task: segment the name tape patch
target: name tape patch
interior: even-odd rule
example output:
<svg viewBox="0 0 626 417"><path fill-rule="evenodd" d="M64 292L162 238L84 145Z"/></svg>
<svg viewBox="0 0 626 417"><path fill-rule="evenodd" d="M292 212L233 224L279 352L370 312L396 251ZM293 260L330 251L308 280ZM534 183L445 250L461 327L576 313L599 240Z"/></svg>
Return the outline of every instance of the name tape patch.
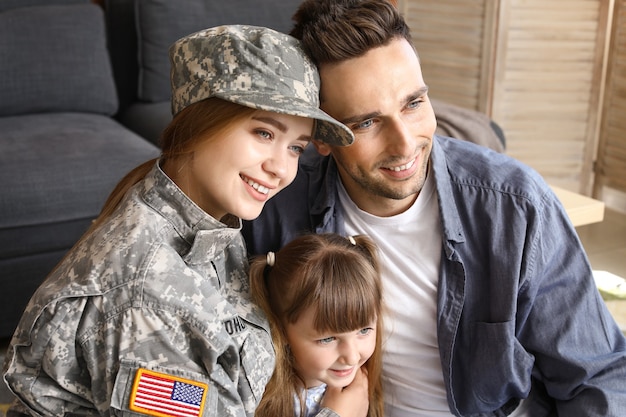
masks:
<svg viewBox="0 0 626 417"><path fill-rule="evenodd" d="M167 374L151 371L141 367L136 374L130 398L129 408L134 411L157 417L199 417L202 413L208 389L207 384L182 378Z"/></svg>

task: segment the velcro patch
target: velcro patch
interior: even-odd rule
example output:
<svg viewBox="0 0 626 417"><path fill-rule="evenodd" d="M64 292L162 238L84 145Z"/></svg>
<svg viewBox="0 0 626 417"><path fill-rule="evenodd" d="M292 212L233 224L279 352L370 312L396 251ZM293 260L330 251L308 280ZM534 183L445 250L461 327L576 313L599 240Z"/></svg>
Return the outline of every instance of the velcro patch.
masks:
<svg viewBox="0 0 626 417"><path fill-rule="evenodd" d="M201 416L209 385L167 374L159 373L142 368L140 368L136 374L130 398L129 408L133 411L159 417L196 417Z"/></svg>

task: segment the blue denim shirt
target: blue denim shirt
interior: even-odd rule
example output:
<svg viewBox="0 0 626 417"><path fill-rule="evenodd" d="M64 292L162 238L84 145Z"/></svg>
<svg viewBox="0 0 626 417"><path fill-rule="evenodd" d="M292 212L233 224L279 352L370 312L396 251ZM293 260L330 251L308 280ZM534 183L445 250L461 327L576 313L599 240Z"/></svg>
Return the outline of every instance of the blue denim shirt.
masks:
<svg viewBox="0 0 626 417"><path fill-rule="evenodd" d="M532 401L541 409L552 409L544 415L585 416L626 416L626 341L604 304L595 286L590 265L583 248L560 202L542 178L533 170L507 156L467 142L435 136L430 160L438 194L443 245L438 292L438 336L440 355L450 410L458 416L506 416L532 391ZM344 232L343 214L337 195L337 169L332 159L308 154L302 161L297 178L292 184L267 203L261 216L252 223L246 222L243 230L250 255L277 249L301 232Z"/></svg>

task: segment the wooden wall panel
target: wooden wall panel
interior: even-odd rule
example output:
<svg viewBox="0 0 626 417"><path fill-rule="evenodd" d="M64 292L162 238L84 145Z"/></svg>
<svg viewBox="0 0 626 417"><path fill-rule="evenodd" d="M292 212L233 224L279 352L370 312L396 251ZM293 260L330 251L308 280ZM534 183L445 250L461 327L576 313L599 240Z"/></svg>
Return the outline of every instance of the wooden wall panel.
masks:
<svg viewBox="0 0 626 417"><path fill-rule="evenodd" d="M603 116L597 160L595 195L601 196L603 187L612 188L622 193L626 193L626 0L617 0L615 4L614 23L608 65ZM626 210L626 203L622 202L621 210Z"/></svg>
<svg viewBox="0 0 626 417"><path fill-rule="evenodd" d="M411 28L413 39L419 54L426 82L429 86L431 97L457 104L464 107L487 112L491 97L487 92L490 82L484 73L490 70L491 61L487 55L492 44L494 31L492 27L495 21L491 14L497 2L490 0L442 0L414 1L400 0L398 5Z"/></svg>
<svg viewBox="0 0 626 417"><path fill-rule="evenodd" d="M508 0L499 19L503 23L497 36L506 46L497 51L492 117L501 124L507 135L507 153L535 168L551 183L574 191L590 194L590 182L597 139L599 107L602 92L603 62L607 37L606 29L608 2L603 0Z"/></svg>

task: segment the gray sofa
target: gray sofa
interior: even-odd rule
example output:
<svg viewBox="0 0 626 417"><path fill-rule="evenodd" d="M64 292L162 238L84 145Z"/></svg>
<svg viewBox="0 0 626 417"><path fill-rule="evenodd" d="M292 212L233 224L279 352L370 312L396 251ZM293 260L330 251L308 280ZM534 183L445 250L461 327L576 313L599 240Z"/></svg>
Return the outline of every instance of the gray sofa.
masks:
<svg viewBox="0 0 626 417"><path fill-rule="evenodd" d="M0 8L0 337L5 338L11 335L30 296L47 274L82 234L97 215L108 194L125 173L140 163L158 155L158 148L112 118L118 109L118 100L106 42L106 33L102 8L87 1L21 0L1 0Z"/></svg>

